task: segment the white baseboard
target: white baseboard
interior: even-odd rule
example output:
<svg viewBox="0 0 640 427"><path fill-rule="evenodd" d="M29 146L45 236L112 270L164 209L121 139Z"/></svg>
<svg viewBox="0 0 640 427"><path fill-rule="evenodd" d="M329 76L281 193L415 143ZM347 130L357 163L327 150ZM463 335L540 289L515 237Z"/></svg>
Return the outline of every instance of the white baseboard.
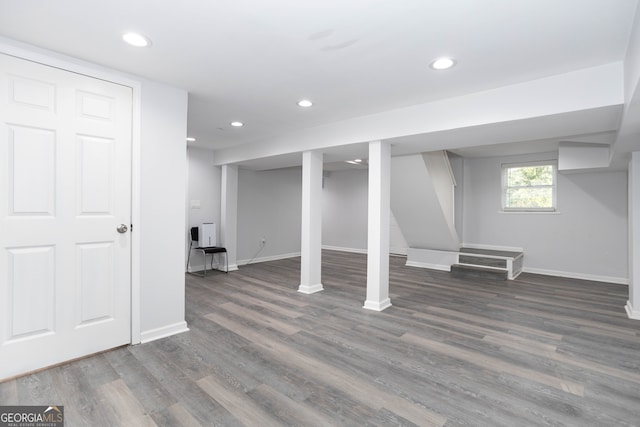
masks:
<svg viewBox="0 0 640 427"><path fill-rule="evenodd" d="M297 253L292 253L276 255L244 260L238 260L236 266L246 265L256 263L272 261L284 259L297 257L301 256L301 252L295 252ZM230 270L231 272L231 265Z"/></svg>
<svg viewBox="0 0 640 427"><path fill-rule="evenodd" d="M449 265L432 264L428 263L413 261L407 261L405 265L405 266L429 269L438 270L443 271L450 272L451 266Z"/></svg>
<svg viewBox="0 0 640 427"><path fill-rule="evenodd" d="M323 245L322 249L337 251L352 253L365 254L369 254L367 249L354 248L340 247L335 246ZM391 247L389 251L390 256L407 256L408 248L395 247Z"/></svg>
<svg viewBox="0 0 640 427"><path fill-rule="evenodd" d="M629 278L595 275L561 271L527 267L523 267L523 272L537 274L560 277L576 279L593 281L611 283L625 285L629 284Z"/></svg>
<svg viewBox="0 0 640 427"><path fill-rule="evenodd" d="M458 252L435 250L429 249L409 248L407 257L406 266L438 270L443 271L450 271L450 266L458 261Z"/></svg>
<svg viewBox="0 0 640 427"><path fill-rule="evenodd" d="M627 303L625 307L625 309L629 318L632 319L636 320L640 320L640 311L634 309L630 301L627 301Z"/></svg>
<svg viewBox="0 0 640 427"><path fill-rule="evenodd" d="M352 248L342 247L332 246L326 245L322 245L322 249L338 251L344 252L355 253L363 254L367 254L367 249Z"/></svg>
<svg viewBox="0 0 640 427"><path fill-rule="evenodd" d="M481 249L501 251L516 252L524 252L524 249L520 247L501 246L497 245L476 244L472 243L461 243L460 247L465 247L475 249Z"/></svg>
<svg viewBox="0 0 640 427"><path fill-rule="evenodd" d="M147 343L159 339L167 337L184 332L190 331L185 321L146 331L141 332L141 343Z"/></svg>
<svg viewBox="0 0 640 427"><path fill-rule="evenodd" d="M408 254L408 248L402 247L390 247L390 254L392 255L396 255L407 256Z"/></svg>
<svg viewBox="0 0 640 427"><path fill-rule="evenodd" d="M528 273L585 280L595 281L625 285L629 285L629 279L621 277L615 277L595 275L554 270L524 267L522 271ZM229 265L229 271L237 270L238 266L245 265L252 263L257 263L297 257L301 256L300 252L256 258L251 260L238 260L236 265ZM450 272L450 264L442 264L407 260L405 266L422 268ZM522 248L515 247L488 245L470 244L466 243L462 245L471 248L507 251L522 252ZM367 249L349 248L323 245L323 249L354 253L367 254Z"/></svg>

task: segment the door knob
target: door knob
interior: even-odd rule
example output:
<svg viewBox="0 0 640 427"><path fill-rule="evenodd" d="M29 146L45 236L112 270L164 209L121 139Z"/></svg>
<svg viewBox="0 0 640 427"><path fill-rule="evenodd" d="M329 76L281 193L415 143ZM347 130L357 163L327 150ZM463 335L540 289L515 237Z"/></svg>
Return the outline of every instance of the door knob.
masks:
<svg viewBox="0 0 640 427"><path fill-rule="evenodd" d="M128 230L128 229L127 225L123 224L121 224L116 228L117 232L122 234L127 232Z"/></svg>

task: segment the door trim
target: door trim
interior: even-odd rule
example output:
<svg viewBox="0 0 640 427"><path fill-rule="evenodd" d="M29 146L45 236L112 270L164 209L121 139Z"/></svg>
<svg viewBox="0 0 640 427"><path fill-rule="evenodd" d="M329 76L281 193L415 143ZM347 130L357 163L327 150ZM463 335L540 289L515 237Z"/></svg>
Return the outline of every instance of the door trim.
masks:
<svg viewBox="0 0 640 427"><path fill-rule="evenodd" d="M142 226L140 219L140 197L141 179L140 175L141 153L141 100L142 86L141 81L132 78L125 74L84 61L59 54L9 39L0 36L0 53L48 66L130 87L132 91L132 114L131 193L131 217L134 228L131 233L131 344L141 344L141 303L140 238Z"/></svg>

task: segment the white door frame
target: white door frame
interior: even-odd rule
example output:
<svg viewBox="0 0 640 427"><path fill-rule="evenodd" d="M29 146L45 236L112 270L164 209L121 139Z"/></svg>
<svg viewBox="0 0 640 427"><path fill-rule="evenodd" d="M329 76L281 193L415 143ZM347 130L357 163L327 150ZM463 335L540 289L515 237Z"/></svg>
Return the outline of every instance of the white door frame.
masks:
<svg viewBox="0 0 640 427"><path fill-rule="evenodd" d="M132 88L132 97L133 101L132 110L132 183L131 218L133 226L131 233L131 344L139 344L141 340L141 303L140 298L141 292L140 273L140 231L142 227L140 219L140 174L141 134L140 130L141 118L141 96L142 86L140 80L135 80L128 76L90 63L4 38L0 36L0 53L16 57L95 78L111 82Z"/></svg>

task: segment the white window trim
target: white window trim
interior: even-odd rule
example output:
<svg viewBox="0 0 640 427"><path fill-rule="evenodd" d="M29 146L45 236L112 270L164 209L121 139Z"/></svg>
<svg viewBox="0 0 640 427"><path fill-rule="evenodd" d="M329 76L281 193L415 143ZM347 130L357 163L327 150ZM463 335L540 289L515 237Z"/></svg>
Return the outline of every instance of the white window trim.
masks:
<svg viewBox="0 0 640 427"><path fill-rule="evenodd" d="M520 213L524 212L533 213L555 213L557 210L557 160L544 160L531 162L513 163L505 163L501 164L501 211L505 213ZM521 167L531 167L540 166L543 165L548 165L552 166L552 207L539 208L525 207L507 207L506 204L507 182L507 169ZM543 186L532 186L532 188L541 187L550 187L545 185Z"/></svg>

